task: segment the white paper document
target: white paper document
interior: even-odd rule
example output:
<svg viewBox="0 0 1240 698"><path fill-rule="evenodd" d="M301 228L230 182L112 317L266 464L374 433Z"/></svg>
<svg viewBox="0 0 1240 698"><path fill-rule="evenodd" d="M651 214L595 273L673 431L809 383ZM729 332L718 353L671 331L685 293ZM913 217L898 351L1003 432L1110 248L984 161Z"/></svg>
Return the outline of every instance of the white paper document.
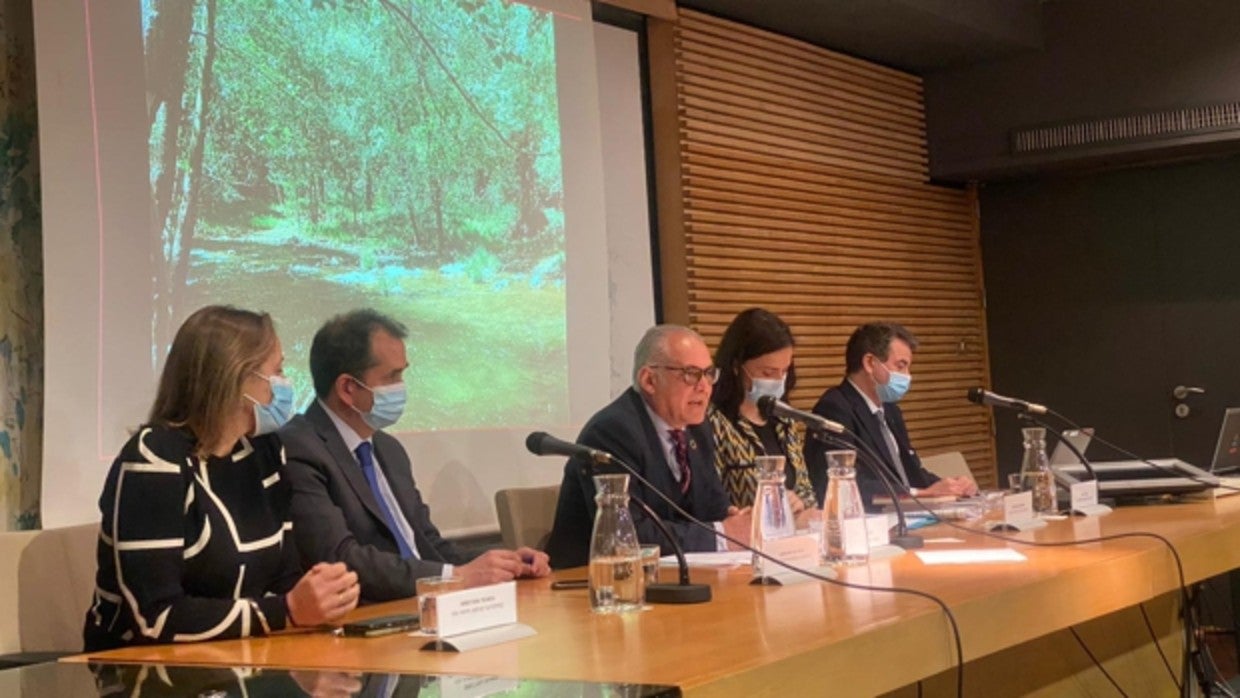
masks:
<svg viewBox="0 0 1240 698"><path fill-rule="evenodd" d="M689 567L732 567L752 564L753 553L746 551L728 551L726 552L690 552L684 554ZM675 555L668 555L660 558L660 565L674 567L678 564Z"/></svg>
<svg viewBox="0 0 1240 698"><path fill-rule="evenodd" d="M1026 556L1010 548L988 548L984 549L925 550L914 552L923 563L928 565L943 564L963 564L1009 562L1022 562L1027 560Z"/></svg>

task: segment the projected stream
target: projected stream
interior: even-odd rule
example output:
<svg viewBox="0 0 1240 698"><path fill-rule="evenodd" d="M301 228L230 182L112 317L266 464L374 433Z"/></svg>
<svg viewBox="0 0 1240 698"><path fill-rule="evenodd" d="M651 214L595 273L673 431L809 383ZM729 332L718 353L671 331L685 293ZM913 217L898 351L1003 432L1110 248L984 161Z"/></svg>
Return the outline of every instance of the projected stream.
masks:
<svg viewBox="0 0 1240 698"><path fill-rule="evenodd" d="M397 429L463 429L564 422L568 412L563 191L553 17L539 9L500 0L146 0L142 5L148 105L153 234L157 250L151 360L158 365L183 317L206 303L229 303L273 313L284 344L287 370L303 403L313 394L307 367L310 338L326 317L356 307L373 306L408 325L410 407Z"/></svg>

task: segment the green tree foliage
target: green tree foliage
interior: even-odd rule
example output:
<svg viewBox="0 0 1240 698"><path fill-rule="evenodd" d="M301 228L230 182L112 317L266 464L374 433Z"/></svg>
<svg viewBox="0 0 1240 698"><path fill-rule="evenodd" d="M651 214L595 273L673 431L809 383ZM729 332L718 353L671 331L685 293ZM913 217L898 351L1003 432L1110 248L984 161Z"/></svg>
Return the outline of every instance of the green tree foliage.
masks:
<svg viewBox="0 0 1240 698"><path fill-rule="evenodd" d="M157 224L167 261L175 267L197 239L229 239L267 230L277 242L336 247L361 259L399 259L411 266L433 267L475 257L479 248L505 262L508 271L528 271L563 249L562 186L552 15L500 0L146 0L145 11L151 125L151 177ZM195 158L195 144L204 145L203 157Z"/></svg>

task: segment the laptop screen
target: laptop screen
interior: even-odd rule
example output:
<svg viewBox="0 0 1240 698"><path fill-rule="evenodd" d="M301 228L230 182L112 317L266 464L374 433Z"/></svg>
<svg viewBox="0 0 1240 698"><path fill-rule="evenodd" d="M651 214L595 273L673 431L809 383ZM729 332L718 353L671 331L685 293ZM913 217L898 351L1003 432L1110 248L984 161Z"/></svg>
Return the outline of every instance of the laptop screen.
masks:
<svg viewBox="0 0 1240 698"><path fill-rule="evenodd" d="M1211 472L1226 472L1240 470L1240 408L1229 408L1225 412L1213 460L1211 466Z"/></svg>
<svg viewBox="0 0 1240 698"><path fill-rule="evenodd" d="M1082 461L1064 441L1070 442L1081 454L1085 453L1094 432L1091 427L1077 430L1066 430L1061 433L1063 437L1056 445L1049 457L1049 463L1052 467L1078 464Z"/></svg>

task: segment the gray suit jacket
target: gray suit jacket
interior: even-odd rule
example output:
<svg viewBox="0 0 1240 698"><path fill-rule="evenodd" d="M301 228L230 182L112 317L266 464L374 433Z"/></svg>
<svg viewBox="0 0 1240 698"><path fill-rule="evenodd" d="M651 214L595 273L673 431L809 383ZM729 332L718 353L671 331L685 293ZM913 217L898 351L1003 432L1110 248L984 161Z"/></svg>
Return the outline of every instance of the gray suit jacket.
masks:
<svg viewBox="0 0 1240 698"><path fill-rule="evenodd" d="M396 439L380 430L372 436L377 465L381 468L414 534L421 559L402 560L394 537L361 469L323 407L315 400L304 414L296 416L279 433L286 449L287 473L293 488L292 513L295 537L306 567L320 561L343 562L359 576L363 603L376 602L414 596L416 578L439 575L444 563L459 564L466 562L451 542L443 538L430 519L429 511L415 484L408 455Z"/></svg>

